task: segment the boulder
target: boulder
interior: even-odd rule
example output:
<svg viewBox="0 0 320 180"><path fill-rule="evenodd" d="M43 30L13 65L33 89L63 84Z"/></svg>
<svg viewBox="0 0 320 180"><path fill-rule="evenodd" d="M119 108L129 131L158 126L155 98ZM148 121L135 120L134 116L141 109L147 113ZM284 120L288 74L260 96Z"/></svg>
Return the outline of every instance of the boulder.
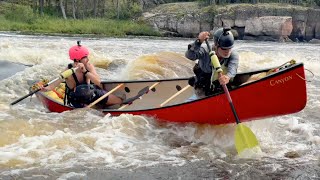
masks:
<svg viewBox="0 0 320 180"><path fill-rule="evenodd" d="M178 33L182 35L184 37L195 37L199 34L200 30L200 24L199 17L189 14L185 16L178 20L177 25L177 29L176 29Z"/></svg>
<svg viewBox="0 0 320 180"><path fill-rule="evenodd" d="M295 23L293 25L293 32L291 34L291 39L292 39L297 42L303 42L305 39L305 35L306 25L305 21L295 21Z"/></svg>
<svg viewBox="0 0 320 180"><path fill-rule="evenodd" d="M144 13L142 18L157 30L161 32L167 32L163 35L190 37L197 37L198 33L202 31L209 31L217 27L229 26L238 33L238 39L270 40L275 41L287 41L289 36L291 40L299 42L305 42L315 38L316 39L320 39L320 23L318 22L320 18L320 9L309 8L300 6L288 5L282 7L269 4L258 4L254 5L246 4L232 4L221 7L202 8L195 2L187 2L183 3L176 3L164 4L157 7L148 12Z"/></svg>
<svg viewBox="0 0 320 180"><path fill-rule="evenodd" d="M247 7L241 7L236 9L238 10L235 10L235 27L245 27L247 19L250 18L258 17L259 11L259 9L255 7L250 7L251 6Z"/></svg>
<svg viewBox="0 0 320 180"><path fill-rule="evenodd" d="M320 44L320 39L312 39L308 42L311 43L316 44Z"/></svg>
<svg viewBox="0 0 320 180"><path fill-rule="evenodd" d="M314 38L316 37L314 36L319 36L315 34L315 29L317 24L318 24L320 17L320 9L308 9L307 13L307 17L305 33L305 39L308 41Z"/></svg>
<svg viewBox="0 0 320 180"><path fill-rule="evenodd" d="M315 27L315 37L316 39L320 39L320 23L317 23Z"/></svg>
<svg viewBox="0 0 320 180"><path fill-rule="evenodd" d="M249 38L245 36L257 37L255 36L267 36L276 41L282 40L284 39L288 39L288 37L291 33L293 28L292 21L292 17L286 16L265 16L263 17L251 18L246 21L245 28L245 35L244 39L248 39Z"/></svg>

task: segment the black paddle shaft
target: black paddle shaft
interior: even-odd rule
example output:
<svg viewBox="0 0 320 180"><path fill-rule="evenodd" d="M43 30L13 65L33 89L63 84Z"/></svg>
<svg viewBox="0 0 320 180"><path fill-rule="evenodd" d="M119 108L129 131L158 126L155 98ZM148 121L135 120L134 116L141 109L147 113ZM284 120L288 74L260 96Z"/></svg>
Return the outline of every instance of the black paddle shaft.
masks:
<svg viewBox="0 0 320 180"><path fill-rule="evenodd" d="M71 68L61 73L59 77L57 78L56 78L48 83L42 86L45 87L46 87L56 81L60 79L64 79L68 77L74 73L75 73L75 71L79 68L78 67L72 68ZM31 92L28 94L16 100L9 105L13 105L30 96L36 93L41 90L40 88L36 90Z"/></svg>
<svg viewBox="0 0 320 180"><path fill-rule="evenodd" d="M17 103L30 96L36 93L42 89L38 89L34 91L33 91L26 95L16 100L9 105L13 105Z"/></svg>
<svg viewBox="0 0 320 180"><path fill-rule="evenodd" d="M40 88L36 90L31 92L28 94L16 100L9 105L13 105L17 103L30 96L36 93L41 90ZM57 78L48 83L43 86L44 87L46 87L55 81L59 79L60 78Z"/></svg>

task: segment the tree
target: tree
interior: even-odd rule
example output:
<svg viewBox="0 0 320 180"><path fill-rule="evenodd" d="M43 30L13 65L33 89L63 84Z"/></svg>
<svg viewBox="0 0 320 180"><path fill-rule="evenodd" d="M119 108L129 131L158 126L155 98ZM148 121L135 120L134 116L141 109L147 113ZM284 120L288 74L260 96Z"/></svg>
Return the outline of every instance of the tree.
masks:
<svg viewBox="0 0 320 180"><path fill-rule="evenodd" d="M120 4L119 0L116 0L117 2L116 1L117 5L117 19L120 19Z"/></svg>
<svg viewBox="0 0 320 180"><path fill-rule="evenodd" d="M33 13L35 14L37 11L37 0L33 0Z"/></svg>
<svg viewBox="0 0 320 180"><path fill-rule="evenodd" d="M62 14L64 19L67 19L64 6L63 0L60 0L60 6Z"/></svg>
<svg viewBox="0 0 320 180"><path fill-rule="evenodd" d="M93 0L93 15L96 19L97 15L97 2L98 4L97 0Z"/></svg>
<svg viewBox="0 0 320 180"><path fill-rule="evenodd" d="M44 14L44 10L43 12L44 8L44 0L39 0L39 12L42 17Z"/></svg>
<svg viewBox="0 0 320 180"><path fill-rule="evenodd" d="M106 10L105 5L106 4L105 0L101 0L102 2L101 1L102 4L101 17L104 17L105 13L105 8Z"/></svg>
<svg viewBox="0 0 320 180"><path fill-rule="evenodd" d="M74 19L78 19L76 17L76 12L77 6L76 8L77 0L73 0L72 3L73 3L72 6L72 14Z"/></svg>

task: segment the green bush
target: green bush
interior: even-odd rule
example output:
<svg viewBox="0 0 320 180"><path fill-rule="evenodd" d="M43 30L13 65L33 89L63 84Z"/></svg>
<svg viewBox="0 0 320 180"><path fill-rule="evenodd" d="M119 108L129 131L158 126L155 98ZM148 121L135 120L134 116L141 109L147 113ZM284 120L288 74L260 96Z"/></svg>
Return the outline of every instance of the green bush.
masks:
<svg viewBox="0 0 320 180"><path fill-rule="evenodd" d="M119 19L124 20L135 18L141 15L143 11L142 6L138 3L137 3L133 2L135 3L125 4L120 4L119 13ZM107 10L106 11L105 17L111 19L118 19L118 14L117 7L115 6L109 6Z"/></svg>
<svg viewBox="0 0 320 180"><path fill-rule="evenodd" d="M139 16L141 15L143 11L142 6L137 3L134 3L132 4L130 10L131 8L131 12L132 16L136 16L134 17Z"/></svg>
<svg viewBox="0 0 320 180"><path fill-rule="evenodd" d="M21 22L32 23L34 21L35 17L31 8L27 6L23 6L11 4L13 5L6 11L5 12L5 18L12 21Z"/></svg>

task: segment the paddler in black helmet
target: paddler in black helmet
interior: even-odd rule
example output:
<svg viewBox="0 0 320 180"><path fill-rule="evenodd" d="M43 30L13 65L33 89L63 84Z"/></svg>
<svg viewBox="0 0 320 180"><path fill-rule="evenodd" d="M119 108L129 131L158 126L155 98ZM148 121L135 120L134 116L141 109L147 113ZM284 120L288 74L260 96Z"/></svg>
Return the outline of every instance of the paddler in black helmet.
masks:
<svg viewBox="0 0 320 180"><path fill-rule="evenodd" d="M193 70L196 76L192 79L190 79L189 84L193 86L195 90L195 95L188 100L193 100L214 94L217 92L222 91L221 85L229 85L228 83L232 81L236 74L238 69L239 57L235 50L233 50L234 44L234 37L232 33L230 28L220 28L213 33L214 46L211 48L216 54L220 62L221 66L223 70L223 75L219 78L212 65L208 49L201 46L203 42L207 39L209 39L210 33L206 31L199 33L198 37L196 41L188 45L188 49L184 56L193 61L198 60Z"/></svg>

